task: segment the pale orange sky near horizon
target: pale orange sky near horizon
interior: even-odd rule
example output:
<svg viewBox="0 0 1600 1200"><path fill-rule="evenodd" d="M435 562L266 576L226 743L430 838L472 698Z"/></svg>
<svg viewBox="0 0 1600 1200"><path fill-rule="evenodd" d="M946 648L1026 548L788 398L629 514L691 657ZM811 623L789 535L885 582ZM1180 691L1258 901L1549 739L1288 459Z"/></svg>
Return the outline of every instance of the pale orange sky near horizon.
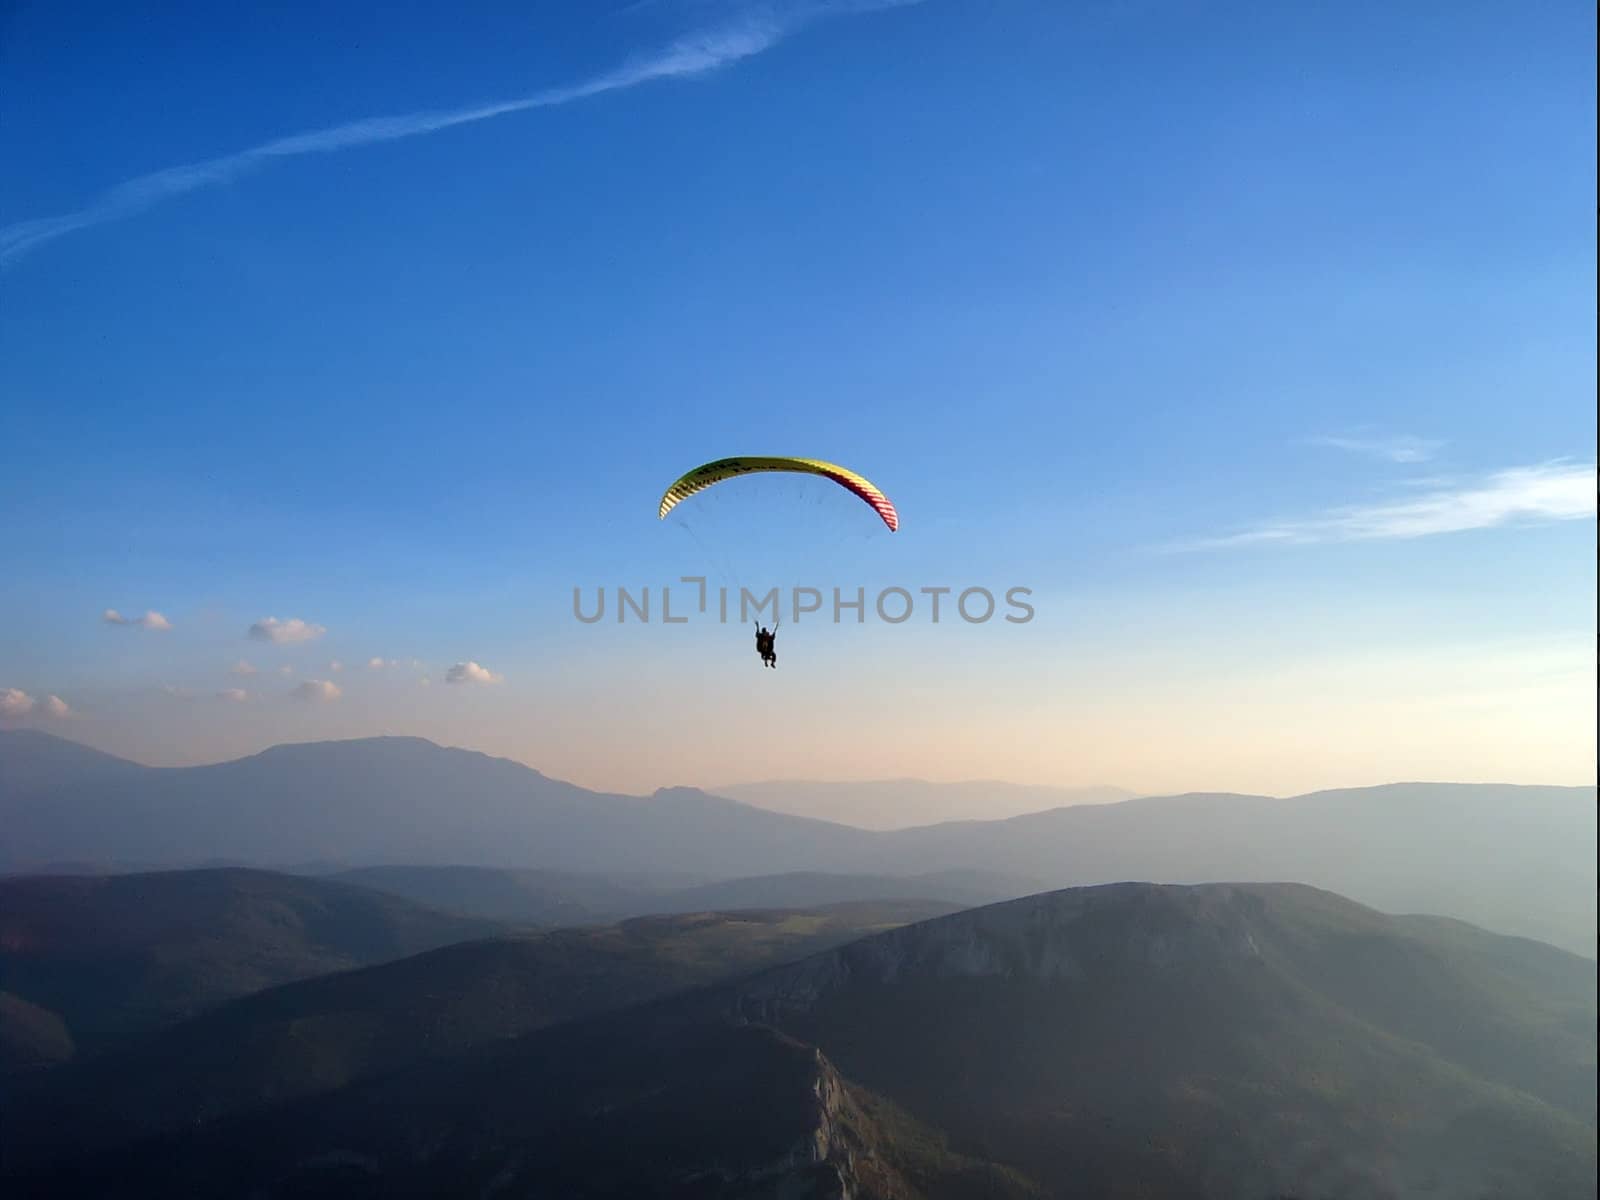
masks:
<svg viewBox="0 0 1600 1200"><path fill-rule="evenodd" d="M664 785L714 786L773 779L1000 781L1057 786L1115 785L1143 794L1220 790L1275 795L1412 780L1582 785L1595 783L1596 675L1592 641L1571 637L1508 640L1502 643L1233 663L1161 661L1161 653L1078 658L1066 687L1059 666L1029 655L1024 644L985 652L989 678L1004 678L1006 687L969 697L950 684L952 663L909 656L894 667L855 655L852 690L836 686L847 648L818 643L809 657L793 654L782 672L750 681L742 658L710 664L671 648L639 668L619 699L616 679L590 672L561 669L532 684L511 671L498 685L454 688L341 673L342 697L324 705L265 699L238 706L207 697L149 696L136 721L118 704L39 727L151 765L182 765L240 757L282 742L388 735L415 736L508 758L591 789L645 794ZM683 678L699 685L686 700Z"/></svg>

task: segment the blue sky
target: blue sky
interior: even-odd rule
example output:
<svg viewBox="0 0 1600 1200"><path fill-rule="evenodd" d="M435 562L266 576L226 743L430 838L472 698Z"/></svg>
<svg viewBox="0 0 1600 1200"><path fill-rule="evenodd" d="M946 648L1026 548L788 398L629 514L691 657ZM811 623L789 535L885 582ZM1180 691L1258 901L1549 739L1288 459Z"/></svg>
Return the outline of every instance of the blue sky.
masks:
<svg viewBox="0 0 1600 1200"><path fill-rule="evenodd" d="M261 12L66 4L21 6L6 31L7 120L0 124L0 562L0 689L9 717L154 762L204 761L294 738L405 731L505 753L586 783L623 788L792 774L966 776L1284 791L1405 776L1592 782L1594 754L1595 145L1594 8L1574 3L1236 4L929 0L915 4L647 2L279 7ZM1039 616L1027 626L790 627L781 672L761 674L743 634L727 628L578 626L569 613L573 585L660 586L713 551L766 584L1032 587ZM665 484L700 460L738 453L814 454L862 470L899 504L901 532L815 488L739 484L663 524L654 509ZM301 642L264 642L247 631L269 615L323 630ZM498 682L446 684L456 663L480 663ZM103 621L158 611L169 629Z"/></svg>

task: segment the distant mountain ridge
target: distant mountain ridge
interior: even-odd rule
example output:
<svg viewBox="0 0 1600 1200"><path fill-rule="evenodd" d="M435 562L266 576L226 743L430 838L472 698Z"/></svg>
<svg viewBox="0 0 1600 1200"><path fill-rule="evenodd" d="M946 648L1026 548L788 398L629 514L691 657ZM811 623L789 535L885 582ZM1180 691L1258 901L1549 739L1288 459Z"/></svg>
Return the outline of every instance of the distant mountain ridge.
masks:
<svg viewBox="0 0 1600 1200"><path fill-rule="evenodd" d="M188 768L152 768L129 764L112 779L73 770L59 788L31 783L26 789L0 791L0 820L8 834L0 849L0 866L14 870L29 863L102 859L179 864L221 859L266 866L319 860L371 865L433 862L611 872L675 869L703 877L722 877L741 854L786 860L797 869L845 852L859 832L823 822L772 814L692 789L663 789L649 797L591 792L508 760L410 738L375 738L281 745L239 760ZM25 742L0 731L0 759L22 759L16 775L39 776L28 761L43 743L54 755L61 740L32 734Z"/></svg>
<svg viewBox="0 0 1600 1200"><path fill-rule="evenodd" d="M1113 786L1064 787L978 780L941 783L913 778L852 782L804 780L778 780L710 787L705 790L771 811L822 819L865 829L891 830L952 821L993 820L1073 805L1111 803L1134 798L1137 793Z"/></svg>
<svg viewBox="0 0 1600 1200"><path fill-rule="evenodd" d="M810 908L864 901L934 901L966 906L1013 898L1048 889L1039 880L988 872L954 870L901 876L815 872L789 872L673 887L630 885L610 877L549 870L446 866L365 867L335 873L332 878L385 891L440 910L493 919L552 925L587 925L646 915L757 909Z"/></svg>
<svg viewBox="0 0 1600 1200"><path fill-rule="evenodd" d="M1174 883L1289 879L1320 886L1390 912L1433 912L1595 955L1595 788L1404 783L1286 798L1197 794L1061 808L994 821L956 822L885 832L777 813L689 788L662 789L649 798L590 792L503 759L404 738L297 744L216 766L166 769L96 765L61 770L60 786L48 782L69 743L0 733L0 778L26 779L27 785L0 787L0 870L51 860L194 861L229 859L267 866L322 860L377 867L434 863L597 873L680 873L711 881L799 872L893 877L944 871L995 872L1058 888L1143 878Z"/></svg>

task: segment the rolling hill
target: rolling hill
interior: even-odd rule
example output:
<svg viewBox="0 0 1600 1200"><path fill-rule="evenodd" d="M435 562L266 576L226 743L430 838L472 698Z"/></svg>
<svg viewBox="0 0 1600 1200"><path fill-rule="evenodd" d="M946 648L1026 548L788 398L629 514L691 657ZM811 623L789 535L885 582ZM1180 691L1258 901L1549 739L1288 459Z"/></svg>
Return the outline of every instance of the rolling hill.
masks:
<svg viewBox="0 0 1600 1200"><path fill-rule="evenodd" d="M600 875L544 870L432 866L366 867L337 873L333 878L390 892L434 908L493 919L551 925L599 924L644 915L782 908L806 908L869 901L922 900L962 907L1044 891L1041 881L995 873L958 870L899 876L795 872L723 880L687 887L631 886Z"/></svg>
<svg viewBox="0 0 1600 1200"><path fill-rule="evenodd" d="M254 870L223 869L106 876L0 878L0 990L59 1020L78 1049L94 1050L128 1036L165 1026L233 998L286 982L397 958L467 939L506 931L500 923L429 911L401 898L347 884ZM13 1005L7 1021L20 1028L26 1014L29 1029L49 1028L47 1020Z"/></svg>

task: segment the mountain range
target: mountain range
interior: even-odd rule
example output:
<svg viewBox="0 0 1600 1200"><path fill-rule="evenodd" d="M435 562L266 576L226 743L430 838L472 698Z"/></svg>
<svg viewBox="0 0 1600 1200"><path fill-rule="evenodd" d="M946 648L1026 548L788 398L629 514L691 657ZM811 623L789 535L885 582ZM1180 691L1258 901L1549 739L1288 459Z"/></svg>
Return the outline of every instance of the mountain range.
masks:
<svg viewBox="0 0 1600 1200"><path fill-rule="evenodd" d="M1287 884L1168 886L1135 883L1057 891L909 923L733 978L586 1015L570 998L661 959L651 940L565 975L520 942L493 941L262 993L171 1029L142 1061L134 1050L102 1059L43 1103L19 1103L22 1130L106 1128L144 1093L160 1120L79 1152L12 1163L4 1182L13 1196L392 1196L817 1198L883 1200L1049 1197L1398 1200L1402 1197L1556 1199L1593 1195L1595 1174L1595 965L1550 947L1437 918L1388 916L1317 889ZM418 1038L449 1014L483 1032L526 1004L536 1027L425 1053ZM344 1047L376 1045L388 1069L340 1075ZM288 1095L254 1092L262 1064L300 1079ZM299 1065L284 1050L303 1021L314 1052ZM317 1062L332 1068L331 1087L304 1087ZM512 1004L484 1004L509 984ZM566 1018L540 1029L540 1012ZM465 979L459 1003L443 995Z"/></svg>
<svg viewBox="0 0 1600 1200"><path fill-rule="evenodd" d="M317 862L347 868L428 864L606 875L676 875L707 882L791 873L881 877L976 871L1050 888L1140 879L1182 883L1293 880L1323 887L1386 911L1434 913L1594 955L1596 934L1596 788L1434 783L1406 783L1289 797L1193 794L1058 808L996 821L962 821L877 832L770 811L694 789L670 787L647 797L591 792L510 761L404 737L278 746L248 758L199 768L147 768L36 732L0 732L0 869L19 871L62 860L186 864L227 861L270 867Z"/></svg>

